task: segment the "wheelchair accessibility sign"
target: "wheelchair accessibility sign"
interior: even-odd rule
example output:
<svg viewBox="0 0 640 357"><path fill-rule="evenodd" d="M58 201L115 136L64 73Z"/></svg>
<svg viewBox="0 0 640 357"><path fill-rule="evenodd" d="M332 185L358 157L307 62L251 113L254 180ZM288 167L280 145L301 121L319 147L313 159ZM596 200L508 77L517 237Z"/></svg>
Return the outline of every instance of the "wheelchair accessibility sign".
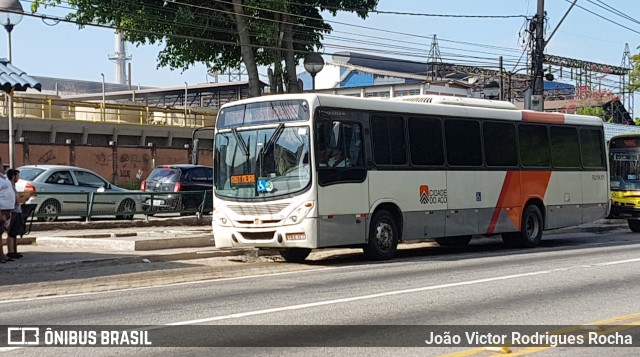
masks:
<svg viewBox="0 0 640 357"><path fill-rule="evenodd" d="M271 192L273 189L273 184L265 179L259 179L257 182L257 189L258 193L260 193Z"/></svg>

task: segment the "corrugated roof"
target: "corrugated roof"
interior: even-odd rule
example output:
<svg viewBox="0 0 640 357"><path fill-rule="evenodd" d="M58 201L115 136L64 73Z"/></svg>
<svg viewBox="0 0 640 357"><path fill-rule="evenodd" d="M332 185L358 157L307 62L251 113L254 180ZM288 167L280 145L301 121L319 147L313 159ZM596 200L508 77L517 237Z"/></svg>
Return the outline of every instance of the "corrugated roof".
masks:
<svg viewBox="0 0 640 357"><path fill-rule="evenodd" d="M0 89L8 93L12 90L15 91L25 91L29 88L33 88L39 91L41 90L41 84L36 80L28 75L23 71L13 65L6 59L2 58L0 61Z"/></svg>

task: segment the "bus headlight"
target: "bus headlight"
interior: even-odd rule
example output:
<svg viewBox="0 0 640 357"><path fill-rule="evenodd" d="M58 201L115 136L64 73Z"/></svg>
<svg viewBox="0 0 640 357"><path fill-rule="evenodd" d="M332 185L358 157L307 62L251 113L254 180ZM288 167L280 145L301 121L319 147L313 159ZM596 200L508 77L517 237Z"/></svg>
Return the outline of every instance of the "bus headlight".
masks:
<svg viewBox="0 0 640 357"><path fill-rule="evenodd" d="M314 201L307 201L295 209L293 211L287 218L286 221L287 224L294 224L298 223L303 219L310 213L314 206Z"/></svg>
<svg viewBox="0 0 640 357"><path fill-rule="evenodd" d="M212 217L213 221L217 222L220 226L224 226L227 227L231 226L231 222L227 216L220 210L218 210L214 209L213 215Z"/></svg>

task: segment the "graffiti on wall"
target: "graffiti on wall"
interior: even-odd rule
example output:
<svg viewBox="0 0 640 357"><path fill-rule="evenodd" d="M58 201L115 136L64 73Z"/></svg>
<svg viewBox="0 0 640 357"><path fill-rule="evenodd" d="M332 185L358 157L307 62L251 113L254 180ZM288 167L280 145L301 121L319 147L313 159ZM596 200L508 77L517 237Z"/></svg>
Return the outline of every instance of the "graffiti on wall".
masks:
<svg viewBox="0 0 640 357"><path fill-rule="evenodd" d="M119 154L118 161L118 179L123 180L128 182L132 181L132 176L137 180L143 180L145 171L149 171L149 166L151 162L151 156L147 153L131 153L128 152Z"/></svg>
<svg viewBox="0 0 640 357"><path fill-rule="evenodd" d="M108 153L102 152L98 154L95 155L96 159L95 161L96 165L105 166L111 165L110 164L110 156Z"/></svg>
<svg viewBox="0 0 640 357"><path fill-rule="evenodd" d="M48 150L42 155L38 158L37 163L38 164L40 165L49 164L54 160L56 159L56 157L52 150Z"/></svg>

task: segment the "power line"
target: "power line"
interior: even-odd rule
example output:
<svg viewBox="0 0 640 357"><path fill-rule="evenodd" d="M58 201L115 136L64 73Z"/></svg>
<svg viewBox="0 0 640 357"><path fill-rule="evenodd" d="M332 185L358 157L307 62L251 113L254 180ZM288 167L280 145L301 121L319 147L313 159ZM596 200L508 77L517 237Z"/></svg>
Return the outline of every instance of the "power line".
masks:
<svg viewBox="0 0 640 357"><path fill-rule="evenodd" d="M637 24L640 24L640 21L612 7L612 6L605 3L599 0L595 0L597 1L597 3L592 0L586 0L589 2L603 9L619 16L629 21L634 22Z"/></svg>
<svg viewBox="0 0 640 357"><path fill-rule="evenodd" d="M576 3L576 5L575 6L587 12L604 20L619 26L620 27L624 28L637 34L640 34L640 32L619 23L603 16L584 7ZM565 0L566 2L571 3L573 3L569 0Z"/></svg>

